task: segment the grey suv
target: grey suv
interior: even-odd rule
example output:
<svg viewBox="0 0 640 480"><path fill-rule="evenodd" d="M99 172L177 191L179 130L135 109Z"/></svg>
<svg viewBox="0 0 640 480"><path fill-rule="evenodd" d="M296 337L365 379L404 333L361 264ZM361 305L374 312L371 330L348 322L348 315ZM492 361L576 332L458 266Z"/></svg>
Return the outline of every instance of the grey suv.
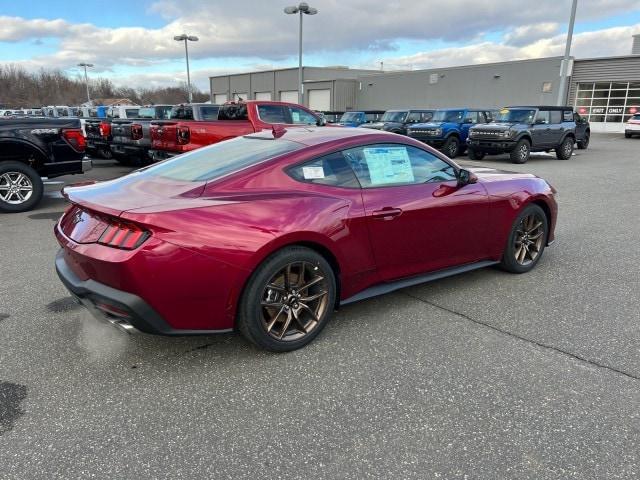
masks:
<svg viewBox="0 0 640 480"><path fill-rule="evenodd" d="M467 141L469 158L478 160L483 158L485 154L496 154L508 152L513 163L525 163L529 158L530 152L555 150L557 159L566 160L571 158L576 140L576 125L572 107L544 106L515 106L505 108L499 111L493 122L472 127Z"/></svg>

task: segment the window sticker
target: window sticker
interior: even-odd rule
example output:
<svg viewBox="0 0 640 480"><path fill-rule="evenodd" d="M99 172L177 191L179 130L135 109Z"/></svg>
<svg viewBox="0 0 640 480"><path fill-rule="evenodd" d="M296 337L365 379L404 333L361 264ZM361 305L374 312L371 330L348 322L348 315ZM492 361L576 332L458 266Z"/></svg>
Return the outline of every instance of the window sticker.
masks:
<svg viewBox="0 0 640 480"><path fill-rule="evenodd" d="M317 179L321 179L325 178L324 170L322 166L303 166L303 176L306 180Z"/></svg>
<svg viewBox="0 0 640 480"><path fill-rule="evenodd" d="M368 166L372 186L373 185L380 185L400 183L414 183L414 177L412 168L407 149L406 147L377 147L375 148L364 148L363 153Z"/></svg>
<svg viewBox="0 0 640 480"><path fill-rule="evenodd" d="M293 122L299 122L300 120L300 113L296 111L292 111L291 114L292 114L292 118Z"/></svg>

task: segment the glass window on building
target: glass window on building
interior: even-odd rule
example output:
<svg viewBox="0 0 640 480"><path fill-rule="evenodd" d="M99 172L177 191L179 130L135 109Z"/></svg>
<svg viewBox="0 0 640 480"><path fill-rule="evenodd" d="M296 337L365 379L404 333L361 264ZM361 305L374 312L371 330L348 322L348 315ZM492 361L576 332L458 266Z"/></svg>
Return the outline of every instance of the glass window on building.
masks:
<svg viewBox="0 0 640 480"><path fill-rule="evenodd" d="M600 82L578 83L574 103L575 110L582 116L587 117L590 122L607 122L618 123L625 122L634 114L640 112L640 81L633 81L629 82Z"/></svg>

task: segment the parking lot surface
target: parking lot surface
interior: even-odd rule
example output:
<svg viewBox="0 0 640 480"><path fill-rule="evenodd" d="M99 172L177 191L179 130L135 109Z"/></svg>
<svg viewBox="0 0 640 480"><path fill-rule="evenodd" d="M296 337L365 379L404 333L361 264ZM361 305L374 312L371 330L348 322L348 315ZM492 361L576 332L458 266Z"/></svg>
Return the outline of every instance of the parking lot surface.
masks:
<svg viewBox="0 0 640 480"><path fill-rule="evenodd" d="M540 174L560 191L556 244L547 250L536 269L526 275L513 275L491 268L404 290L342 308L318 339L302 350L287 354L270 354L251 347L238 335L179 338L128 336L96 321L73 303L52 268L57 246L51 230L65 207L58 184L47 185L47 197L34 212L0 216L0 478L581 478L637 478L640 474L640 249L636 246L640 235L640 139L625 140L622 135L593 135L591 147L566 161L535 153L526 165L512 165L505 155L472 162L460 157L458 162ZM113 162L97 161L93 172L61 181L114 178L130 170Z"/></svg>

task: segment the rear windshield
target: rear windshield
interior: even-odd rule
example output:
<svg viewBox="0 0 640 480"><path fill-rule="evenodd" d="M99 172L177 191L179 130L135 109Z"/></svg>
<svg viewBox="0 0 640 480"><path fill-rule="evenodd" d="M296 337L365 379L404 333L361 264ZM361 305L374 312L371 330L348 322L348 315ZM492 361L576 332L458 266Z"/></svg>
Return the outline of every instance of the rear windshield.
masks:
<svg viewBox="0 0 640 480"><path fill-rule="evenodd" d="M179 181L186 181L197 182L214 180L242 169L288 152L303 148L302 144L282 139L266 139L243 137L239 137L203 148L160 163L145 170L144 175L157 176Z"/></svg>
<svg viewBox="0 0 640 480"><path fill-rule="evenodd" d="M194 120L193 113L193 108L189 105L179 105L173 107L170 113L170 119L189 120Z"/></svg>

